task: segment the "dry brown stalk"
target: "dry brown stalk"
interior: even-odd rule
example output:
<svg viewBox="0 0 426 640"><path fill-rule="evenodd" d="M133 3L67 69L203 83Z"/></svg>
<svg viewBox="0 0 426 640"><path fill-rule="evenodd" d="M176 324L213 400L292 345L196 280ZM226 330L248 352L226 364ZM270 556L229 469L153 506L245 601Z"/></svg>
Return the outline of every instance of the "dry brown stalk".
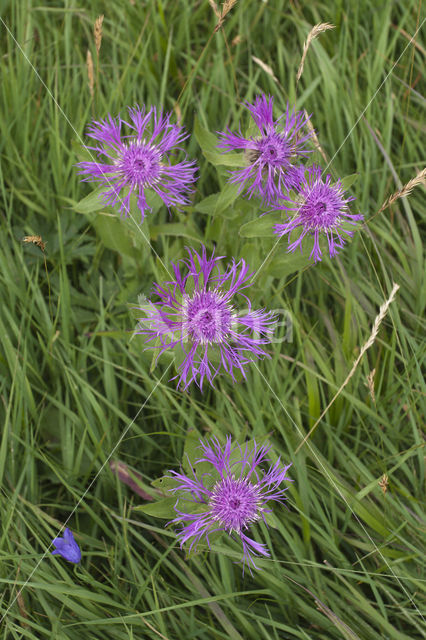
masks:
<svg viewBox="0 0 426 640"><path fill-rule="evenodd" d="M393 301L398 290L400 288L398 284L394 283L390 296L380 308L378 314L375 319L370 336L361 348L359 354L346 378L332 399L303 440L299 445L295 451L296 454L303 445L310 437L322 419L354 374L357 368L359 363L367 349L372 346L378 334L379 328L388 311L390 305Z"/></svg>
<svg viewBox="0 0 426 640"><path fill-rule="evenodd" d="M415 187L421 184L426 185L426 168L423 169L403 187L388 198L383 204L377 213L381 212L400 198L408 196Z"/></svg>
<svg viewBox="0 0 426 640"><path fill-rule="evenodd" d="M21 616L25 619L27 619L28 615L25 607L25 603L22 595L22 591L23 587L22 588L18 590L16 597ZM15 579L15 583L14 588L15 588L17 580L19 579L20 571L20 564L18 567L17 574ZM29 626L23 619L21 622L21 626L24 628L28 628Z"/></svg>
<svg viewBox="0 0 426 640"><path fill-rule="evenodd" d="M102 13L95 21L94 25L94 29L95 45L98 58L99 54L102 40L102 26L104 18L104 16Z"/></svg>
<svg viewBox="0 0 426 640"><path fill-rule="evenodd" d="M221 17L221 12L219 11L217 3L216 4L215 0L208 0L210 5L212 8L214 12L216 17L219 18Z"/></svg>
<svg viewBox="0 0 426 640"><path fill-rule="evenodd" d="M372 371L371 371L367 377L367 383L370 394L371 397L374 404L376 403L375 399L374 378L376 371L374 367Z"/></svg>
<svg viewBox="0 0 426 640"><path fill-rule="evenodd" d="M86 61L88 78L88 85L91 97L93 98L94 94L94 68L92 55L89 49L87 51Z"/></svg>
<svg viewBox="0 0 426 640"><path fill-rule="evenodd" d="M24 600L22 594L22 589L18 591L16 598L17 600L20 613L23 618L27 620L28 616L25 606ZM29 626L30 625L27 622L21 621L20 625L24 628L28 628Z"/></svg>
<svg viewBox="0 0 426 640"><path fill-rule="evenodd" d="M142 482L142 475L130 469L124 462L111 460L109 464L111 471L118 476L119 480L131 488L136 493L146 501L151 501L155 498L149 494L138 485L138 481Z"/></svg>
<svg viewBox="0 0 426 640"><path fill-rule="evenodd" d="M326 155L320 144L314 128L312 123L309 118L308 114L306 110L304 110L304 114L307 120L306 125L309 130L312 134L311 138L313 143L315 147L321 154L326 163L328 163L328 160Z"/></svg>
<svg viewBox="0 0 426 640"><path fill-rule="evenodd" d="M307 593L313 598L318 610L324 613L333 623L337 627L342 631L342 635L348 640L360 640L359 636L358 636L335 614L310 590L295 580L288 576L287 575L287 579L296 585ZM330 564L324 559L324 564L332 568Z"/></svg>
<svg viewBox="0 0 426 640"><path fill-rule="evenodd" d="M174 110L176 114L177 121L177 125L178 123L180 126L182 119L182 112L180 107L178 103L177 102L174 106Z"/></svg>
<svg viewBox="0 0 426 640"><path fill-rule="evenodd" d="M382 489L383 495L385 495L388 489L388 485L389 481L387 474L383 474L378 483L380 488Z"/></svg>
<svg viewBox="0 0 426 640"><path fill-rule="evenodd" d="M146 619L142 617L141 619L144 624L149 628L157 635L164 640L168 640L168 638L162 634L149 623Z"/></svg>
<svg viewBox="0 0 426 640"><path fill-rule="evenodd" d="M303 72L305 60L307 55L308 50L312 41L316 38L322 33L327 30L336 28L335 26L329 23L319 23L313 27L309 33L306 42L305 40L301 61L298 70L296 78L296 83L298 83Z"/></svg>
<svg viewBox="0 0 426 640"><path fill-rule="evenodd" d="M222 14L222 18L226 17L227 13L232 9L235 4L236 4L237 0L225 0L225 2L223 4Z"/></svg>
<svg viewBox="0 0 426 640"><path fill-rule="evenodd" d="M51 317L53 318L51 304L51 294L50 281L48 272L46 256L45 252L46 242L43 241L41 235L33 235L29 236L25 236L22 240L24 243L31 243L39 247L43 253L44 263L47 281L48 285L49 299L49 308L51 313Z"/></svg>
<svg viewBox="0 0 426 640"><path fill-rule="evenodd" d="M316 599L315 598L315 602L317 610L323 613L335 626L335 627L341 631L343 636L349 640L360 640L360 637L349 627L328 607L323 603Z"/></svg>
<svg viewBox="0 0 426 640"><path fill-rule="evenodd" d="M271 67L260 59L252 55L252 60L261 67L261 69L265 71L268 75L270 75L275 82L278 82L278 78L275 76L273 71Z"/></svg>
<svg viewBox="0 0 426 640"><path fill-rule="evenodd" d="M395 30L396 30L408 40L409 40L411 44L421 52L424 57L426 57L426 49L419 44L416 40L413 40L413 36L411 35L406 31L398 24L399 25L393 24L391 24L391 27Z"/></svg>
<svg viewBox="0 0 426 640"><path fill-rule="evenodd" d="M225 19L227 15L231 10L234 6L238 0L226 0L223 4L221 13L216 13L217 7L216 3L214 3L209 0L209 2L215 12L215 13L218 18L218 22L214 30L215 33L222 27ZM216 5L216 10L213 6L213 3Z"/></svg>

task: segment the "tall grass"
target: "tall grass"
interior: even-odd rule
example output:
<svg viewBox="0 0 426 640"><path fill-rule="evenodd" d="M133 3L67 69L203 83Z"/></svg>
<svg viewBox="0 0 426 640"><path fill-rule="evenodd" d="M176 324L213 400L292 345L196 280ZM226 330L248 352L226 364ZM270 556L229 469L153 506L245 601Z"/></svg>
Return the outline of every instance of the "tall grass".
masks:
<svg viewBox="0 0 426 640"><path fill-rule="evenodd" d="M424 217L424 187L417 185L408 196L383 203L424 169L422 73L424 65L423 29L410 41L425 16L421 2L237 2L219 25L210 2L175 1L65 3L5 2L1 6L0 186L1 194L0 272L0 408L4 423L0 444L0 524L1 638L8 639L150 638L321 639L409 640L426 636L421 610L424 592L423 461L424 382L420 371L424 352L424 266L420 230ZM309 30L320 22L336 25L311 43L298 86L296 106L309 112L334 177L358 173L351 191L367 221L340 258L325 261L296 275L281 272L279 259L260 272L254 283L255 303L292 311L293 342L271 346L271 360L250 369L247 381L234 386L224 377L215 391L177 393L163 365L151 372L152 356L131 333L135 323L132 307L163 273L156 251L165 265L182 254L185 244L219 242L221 254L248 255L257 269L266 255L263 241L238 238L226 233L227 222L192 209L171 218L163 209L149 221L153 250L131 221L75 212L74 205L92 190L79 182L74 166L87 122L136 103L163 105L192 130L195 117L212 131L237 126L246 117L242 103L260 92L272 93L280 108L295 101L296 74ZM171 530L132 509L143 501L112 472L108 462L120 460L140 474L143 490L166 469L178 467L188 429L239 439L269 435L275 455L292 462L288 509L275 509L273 527L259 527L273 554L252 577L240 573L238 547L230 543L186 561ZM76 505L70 524L84 553L77 569L44 552ZM380 306L389 296L394 282L401 286L373 344L304 445L294 453L341 386L369 335ZM206 163L192 135L187 152L201 163L195 203L223 185L227 176ZM97 48L92 27L102 14L102 44ZM46 249L22 240L25 236L41 236ZM88 49L95 78L88 82ZM272 75L253 60L253 56L272 69ZM235 216L245 217L242 204Z"/></svg>

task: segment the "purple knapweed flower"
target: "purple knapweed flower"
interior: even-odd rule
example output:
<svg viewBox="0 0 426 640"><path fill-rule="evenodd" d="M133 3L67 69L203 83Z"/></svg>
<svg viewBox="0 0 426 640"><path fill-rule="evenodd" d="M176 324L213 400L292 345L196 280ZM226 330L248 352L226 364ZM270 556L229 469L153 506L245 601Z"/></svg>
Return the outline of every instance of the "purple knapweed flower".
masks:
<svg viewBox="0 0 426 640"><path fill-rule="evenodd" d="M241 292L251 285L248 281L252 274L244 259L236 263L234 259L223 274L219 269L219 263L222 257L207 257L205 246L200 253L187 248L189 259L181 259L178 264L172 264L176 280L154 285L154 291L159 300L137 308L146 314L146 318L141 318L137 333L148 336L147 342L158 341L153 347L159 349L159 355L169 349L174 349L178 363L178 386L186 389L193 380L202 389L204 378L211 384L221 369L230 374L235 382L234 369L239 369L245 378L244 366L255 357L269 356L260 347L270 341L265 337L272 333L275 319L272 313L261 310L252 310L250 300ZM247 307L243 312L237 311L232 304L237 295L243 296Z"/></svg>
<svg viewBox="0 0 426 640"><path fill-rule="evenodd" d="M78 564L81 559L81 551L73 536L72 532L69 528L65 528L63 538L59 537L52 540L52 544L55 546L55 550L51 552L53 555L57 554L62 556L66 560L73 563Z"/></svg>
<svg viewBox="0 0 426 640"><path fill-rule="evenodd" d="M342 234L352 237L354 231L343 226L344 222L355 225L356 221L364 219L361 214L351 214L348 207L348 203L356 198L349 196L345 198L345 191L340 180L333 184L331 182L331 176L327 175L324 180L319 167L314 165L308 169L302 182L299 186L297 195L288 207L288 202L285 208L295 211L294 215L284 224L275 224L274 231L280 238L287 233L290 239L291 232L300 227L302 231L296 240L288 246L288 251L294 251L298 245L302 251L302 240L307 235L313 236L314 244L310 255L316 262L321 260L322 253L320 248L319 241L321 234L327 237L330 257L335 256L340 248L346 243Z"/></svg>
<svg viewBox="0 0 426 640"><path fill-rule="evenodd" d="M146 200L146 189L151 189L157 193L167 207L188 204L188 200L185 194L195 180L196 163L186 161L170 164L170 156L173 149L180 149L179 144L189 136L180 125L170 123L171 113L164 114L153 106L147 111L145 107L129 108L129 123L120 117L114 118L109 115L107 119L93 122L88 128L88 136L99 142L99 145L86 147L98 154L100 161L77 163L81 175L86 175L83 181L97 181L105 184L106 190L101 194L105 204L114 205L120 201L120 210L126 218L129 212L130 196L134 191L137 196L137 203L143 219L149 207ZM126 133L122 132L123 124L127 129Z"/></svg>
<svg viewBox="0 0 426 640"><path fill-rule="evenodd" d="M175 507L176 517L170 522L182 525L177 532L181 547L189 541L188 552L195 550L199 542L204 539L210 549L209 536L214 532L226 532L232 537L241 541L243 550L243 571L245 565L256 568L254 556L270 556L265 544L259 543L248 536L246 532L252 524L261 518L266 524L265 515L271 512L270 502L284 502L287 489L279 487L283 481L292 481L287 476L287 471L291 465L282 466L280 458L266 470L262 467L271 460L266 457L271 447L261 446L256 444L231 447L231 438L229 435L223 447L214 436L207 445L200 441L201 457L194 462L192 477L173 471L169 472L177 484L169 490L178 496ZM203 463L203 470L211 466L210 470L197 475L197 467L199 463Z"/></svg>
<svg viewBox="0 0 426 640"><path fill-rule="evenodd" d="M245 103L259 131L256 135L246 138L242 135L241 128L237 135L228 129L226 133L218 132L222 138L218 146L227 150L244 150L248 166L236 171L231 171L230 182L240 184L239 192L245 190L249 198L258 193L267 203L272 203L285 196L291 188L297 187L300 177L298 164L310 151L305 148L307 142L312 135L310 131L306 133L302 131L309 119L301 112L290 111L288 103L285 113L275 120L273 116L273 97L262 96L256 98L254 104Z"/></svg>

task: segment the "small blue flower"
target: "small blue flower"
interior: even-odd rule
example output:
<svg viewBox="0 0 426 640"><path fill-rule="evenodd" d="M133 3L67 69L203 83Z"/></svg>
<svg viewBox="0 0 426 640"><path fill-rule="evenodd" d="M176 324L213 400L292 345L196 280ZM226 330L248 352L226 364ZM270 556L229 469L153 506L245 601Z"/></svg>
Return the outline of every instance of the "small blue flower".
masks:
<svg viewBox="0 0 426 640"><path fill-rule="evenodd" d="M78 545L74 539L74 536L69 528L65 528L64 534L63 538L58 537L52 540L52 544L55 546L55 550L52 551L52 555L59 554L66 560L73 563L78 564L81 559L81 551Z"/></svg>

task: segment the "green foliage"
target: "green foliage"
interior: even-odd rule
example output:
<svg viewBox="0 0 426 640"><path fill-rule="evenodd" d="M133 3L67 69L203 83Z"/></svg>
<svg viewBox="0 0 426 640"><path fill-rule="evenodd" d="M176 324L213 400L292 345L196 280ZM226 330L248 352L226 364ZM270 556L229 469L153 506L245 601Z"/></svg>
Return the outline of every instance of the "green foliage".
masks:
<svg viewBox="0 0 426 640"><path fill-rule="evenodd" d="M382 202L417 173L423 153L421 77L424 71L421 31L410 41L424 17L419 2L237 2L216 34L217 21L209 2L147 0L143 2L42 3L2 2L0 129L0 338L0 522L0 636L3 640L180 638L249 640L312 639L410 640L425 637L419 609L425 585L423 515L424 453L420 427L424 420L424 381L420 370L424 348L424 266L420 228L424 215L422 187L377 215ZM334 179L355 174L360 179L347 185L367 223L338 259L302 266L305 256L287 254L284 239L253 280L250 296L254 307L287 309L293 319L293 341L272 344L269 359L249 367L247 379L235 385L222 376L213 390L176 392L172 363L166 359L151 373L152 354L133 333L138 294L149 295L153 281L167 280L171 262L182 257L185 245L215 244L218 255L250 258L250 267L260 268L275 240L261 234L268 217L226 185L230 170L244 163L242 155L217 152L215 131L247 127L250 118L241 103L261 92L274 94L277 114L296 99L295 78L304 40L318 21L337 25L311 43L297 92L297 107L309 111ZM193 459L196 438L212 435L237 441L269 439L272 459L292 462L288 504L252 527L253 535L271 548L271 557L257 561L261 571L241 576L239 543L224 535L190 559L177 547L174 532L151 511L156 509L110 471L110 460L122 460L139 473L149 496L158 488L169 501L163 474ZM80 182L74 163L89 156L81 145L88 120L124 112L124 106L145 102L176 111L192 135L185 148L201 167L192 207L170 214L153 196L144 224L132 203L132 216L122 220L117 209L104 206L92 186ZM344 381L394 280L401 286L375 342L306 445L294 451ZM49 553L49 543L71 514L69 525L84 553L78 568ZM105 14L98 66L92 25L99 14ZM86 61L88 47L95 63L94 95L89 94ZM45 251L20 239L39 234L47 244ZM253 55L272 68L278 82L254 61ZM374 368L374 397L369 392L367 378ZM379 484L385 473L389 479L386 494ZM311 158L325 165L316 151Z"/></svg>
<svg viewBox="0 0 426 640"><path fill-rule="evenodd" d="M151 503L147 503L143 505L140 505L134 508L134 511L153 516L158 518L171 519L175 515L174 506L176 503L176 498L172 496L161 499Z"/></svg>
<svg viewBox="0 0 426 640"><path fill-rule="evenodd" d="M274 237L274 225L283 222L281 212L273 212L275 213L268 214L257 219L251 221L242 225L239 230L239 235L244 238Z"/></svg>

